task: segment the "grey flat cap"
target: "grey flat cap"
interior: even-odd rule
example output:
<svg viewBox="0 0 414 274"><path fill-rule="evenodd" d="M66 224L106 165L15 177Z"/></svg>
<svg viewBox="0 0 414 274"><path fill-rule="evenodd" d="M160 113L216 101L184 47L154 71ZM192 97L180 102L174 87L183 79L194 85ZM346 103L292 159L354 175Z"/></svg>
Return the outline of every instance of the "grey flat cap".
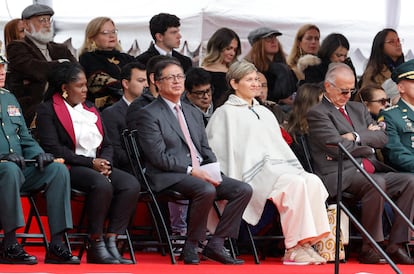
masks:
<svg viewBox="0 0 414 274"><path fill-rule="evenodd" d="M52 8L46 5L38 4L34 4L25 8L22 13L22 19L28 19L34 16L47 15L53 16L54 14L54 12Z"/></svg>
<svg viewBox="0 0 414 274"><path fill-rule="evenodd" d="M268 28L269 27L261 27L251 31L248 35L248 40L251 46L254 42L255 42L262 38L264 38L273 35L279 36L283 34L277 30Z"/></svg>

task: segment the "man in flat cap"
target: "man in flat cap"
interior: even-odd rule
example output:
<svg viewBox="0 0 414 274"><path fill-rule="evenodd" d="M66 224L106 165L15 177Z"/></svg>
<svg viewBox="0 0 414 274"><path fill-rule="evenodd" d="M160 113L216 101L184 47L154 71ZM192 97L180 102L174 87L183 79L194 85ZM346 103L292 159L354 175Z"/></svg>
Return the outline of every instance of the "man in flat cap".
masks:
<svg viewBox="0 0 414 274"><path fill-rule="evenodd" d="M7 59L0 55L0 175L0 226L4 233L0 254L0 263L13 264L37 264L36 257L29 255L16 240L16 229L25 225L20 196L20 191L29 192L45 189L48 220L51 237L50 247L45 259L45 263L72 264L80 264L79 259L71 254L67 248L62 242L65 230L73 228L70 203L70 178L66 166L61 163L54 162L53 155L44 152L37 142L33 139L26 126L23 118L21 109L15 97L7 90L3 88L5 83ZM26 164L26 159L33 159L37 165Z"/></svg>
<svg viewBox="0 0 414 274"><path fill-rule="evenodd" d="M398 170L414 173L414 58L402 64L395 68L392 74L392 80L397 84L397 88L400 94L400 98L396 105L393 106L380 112L379 119L384 120L386 127L386 131L389 139L383 150L383 153L387 162Z"/></svg>
<svg viewBox="0 0 414 274"><path fill-rule="evenodd" d="M22 107L27 125L31 125L35 114L36 106L40 103L43 98L43 94L47 88L47 78L49 73L57 63L64 61L69 61L76 62L76 59L65 45L53 42L54 33L52 24L53 9L49 6L38 4L34 4L25 8L22 13L22 17L25 27L25 36L24 40L11 42L6 49L7 55L10 63L9 66L6 87L14 93Z"/></svg>

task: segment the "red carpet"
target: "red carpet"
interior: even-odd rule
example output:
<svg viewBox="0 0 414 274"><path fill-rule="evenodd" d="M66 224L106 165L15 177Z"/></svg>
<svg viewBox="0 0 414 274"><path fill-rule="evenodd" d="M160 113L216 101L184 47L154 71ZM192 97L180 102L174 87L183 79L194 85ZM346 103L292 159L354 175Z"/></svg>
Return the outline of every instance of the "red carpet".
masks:
<svg viewBox="0 0 414 274"><path fill-rule="evenodd" d="M0 264L0 273L66 273L70 274L85 273L129 273L152 274L160 273L169 274L242 274L246 273L251 274L281 274L285 273L294 274L313 274L334 273L334 264L305 266L284 266L281 262L281 258L267 258L258 265L255 264L252 256L248 255L240 256L246 261L244 265L238 266L227 266L211 261L202 261L200 265L196 266L191 266L185 265L180 260L177 265L172 265L168 256L162 256L158 253L148 253L136 252L137 265L108 265L86 264L86 256L83 257L81 265L56 265L44 264L44 253L42 248L36 247L25 247L28 252L38 257L39 264L33 266L11 265ZM391 267L387 265L368 265L360 264L353 259L340 265L340 274L371 273L380 274L395 273ZM397 265L402 273L414 273L414 266L409 266Z"/></svg>

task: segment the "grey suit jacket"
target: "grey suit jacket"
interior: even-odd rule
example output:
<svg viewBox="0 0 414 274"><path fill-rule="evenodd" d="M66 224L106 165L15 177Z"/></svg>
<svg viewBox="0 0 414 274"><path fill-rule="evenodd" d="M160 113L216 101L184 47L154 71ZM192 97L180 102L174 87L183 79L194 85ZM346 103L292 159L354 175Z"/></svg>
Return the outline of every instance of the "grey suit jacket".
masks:
<svg viewBox="0 0 414 274"><path fill-rule="evenodd" d="M367 109L362 103L350 101L346 104L345 108L352 122L352 126L344 117L335 106L324 97L322 102L311 108L307 115L309 127L309 142L315 171L323 180L329 192L332 196L336 196L338 165L338 148L325 145L328 143L337 143L341 142L350 153L360 162L365 158L369 158L374 165L377 171L390 171L392 169L376 159L373 148L381 148L386 144L388 139L386 133L381 130L376 131L368 130L368 125L377 123L372 118ZM349 186L345 176L352 176L356 169L350 160L344 159L343 165L344 171L343 190ZM360 143L343 139L341 135L350 132L356 132L360 137Z"/></svg>
<svg viewBox="0 0 414 274"><path fill-rule="evenodd" d="M162 98L159 97L151 103L140 110L137 116L137 128L140 145L143 151L147 171L153 190L160 191L182 180L187 174L187 169L191 162L190 151L177 119L173 112ZM182 108L190 133L193 142L203 159L203 164L216 162L216 158L208 144L207 138L201 113L192 106L181 101Z"/></svg>

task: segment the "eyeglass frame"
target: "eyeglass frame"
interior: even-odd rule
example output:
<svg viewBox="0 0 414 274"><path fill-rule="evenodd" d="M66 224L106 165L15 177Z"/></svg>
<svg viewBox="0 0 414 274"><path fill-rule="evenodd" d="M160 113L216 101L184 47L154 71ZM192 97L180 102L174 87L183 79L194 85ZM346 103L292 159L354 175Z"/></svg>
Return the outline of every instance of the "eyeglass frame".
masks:
<svg viewBox="0 0 414 274"><path fill-rule="evenodd" d="M346 95L350 94L351 95L355 94L357 90L356 88L350 89L343 89L338 87L332 82L328 81L329 84L332 85L332 86L340 91L341 95Z"/></svg>
<svg viewBox="0 0 414 274"><path fill-rule="evenodd" d="M190 94L194 94L197 98L201 99L202 98L207 94L210 96L212 96L213 92L213 87L209 87L211 88L208 88L204 90L188 91Z"/></svg>
<svg viewBox="0 0 414 274"><path fill-rule="evenodd" d="M173 75L173 74L162 77L158 78L160 79L156 79L154 80L159 81L168 80L166 81L171 83L174 81L184 81L186 79L186 75L181 73L179 74Z"/></svg>
<svg viewBox="0 0 414 274"><path fill-rule="evenodd" d="M99 32L99 34L106 35L112 35L110 34L117 35L118 33L118 29L113 29L115 30L104 30Z"/></svg>
<svg viewBox="0 0 414 274"><path fill-rule="evenodd" d="M389 105L391 102L391 98L381 98L381 99L366 101L369 102L375 102L382 103L380 104L384 106L388 103Z"/></svg>
<svg viewBox="0 0 414 274"><path fill-rule="evenodd" d="M268 36L262 38L265 42L269 42L278 41L278 38L277 38L279 35L275 33L276 34L272 34Z"/></svg>
<svg viewBox="0 0 414 274"><path fill-rule="evenodd" d="M54 20L53 17L50 16L49 18L44 16L39 16L41 17L37 18L37 22L41 24L42 25L48 24L52 25Z"/></svg>

